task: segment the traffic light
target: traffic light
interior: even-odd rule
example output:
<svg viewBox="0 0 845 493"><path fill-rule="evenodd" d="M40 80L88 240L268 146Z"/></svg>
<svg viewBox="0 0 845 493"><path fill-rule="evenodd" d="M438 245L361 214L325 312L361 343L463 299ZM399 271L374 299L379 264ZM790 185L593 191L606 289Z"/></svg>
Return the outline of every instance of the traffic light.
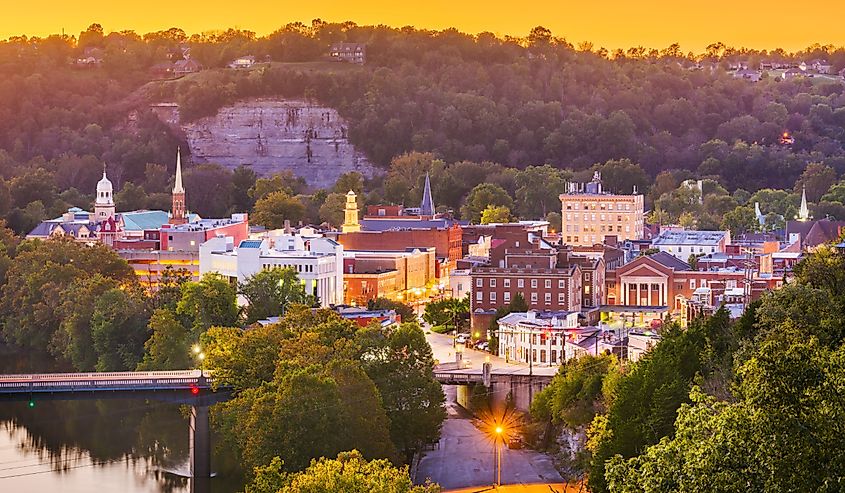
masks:
<svg viewBox="0 0 845 493"><path fill-rule="evenodd" d="M193 383L190 387L190 392L194 395L198 395L200 391L199 387L197 385L193 385Z"/></svg>
<svg viewBox="0 0 845 493"><path fill-rule="evenodd" d="M34 408L36 404L35 403L35 402L31 397L28 403L28 407L30 408Z"/></svg>

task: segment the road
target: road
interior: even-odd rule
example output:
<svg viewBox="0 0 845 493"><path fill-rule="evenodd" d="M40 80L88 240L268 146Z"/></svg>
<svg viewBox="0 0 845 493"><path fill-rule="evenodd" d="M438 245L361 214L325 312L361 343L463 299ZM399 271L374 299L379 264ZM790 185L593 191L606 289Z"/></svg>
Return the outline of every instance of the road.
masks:
<svg viewBox="0 0 845 493"><path fill-rule="evenodd" d="M439 448L425 452L420 462L416 479L421 482L428 478L437 483L445 490L475 486L487 486L494 483L494 451L492 441L473 424L473 420L455 402L455 386L445 386L444 390L446 394L448 418L444 421ZM504 447L502 455L502 484L562 483L561 477L554 467L551 458L544 454L527 449L513 450Z"/></svg>
<svg viewBox="0 0 845 493"><path fill-rule="evenodd" d="M463 359L471 363L470 368L480 371L485 359L489 357L493 373L523 374L528 376L530 370L528 364L518 364L507 362L502 358L493 355L487 352L463 348ZM455 362L455 350L453 346L453 336L431 332L429 328L425 328L427 332L426 338L432 348L434 359L442 363ZM533 366L533 375L554 375L557 371L558 367L549 367Z"/></svg>

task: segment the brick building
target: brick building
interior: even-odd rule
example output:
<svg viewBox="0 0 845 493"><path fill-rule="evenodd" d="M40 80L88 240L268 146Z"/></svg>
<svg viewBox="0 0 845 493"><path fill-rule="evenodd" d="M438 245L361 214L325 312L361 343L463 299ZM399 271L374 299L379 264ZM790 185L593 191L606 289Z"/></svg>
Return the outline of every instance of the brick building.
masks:
<svg viewBox="0 0 845 493"><path fill-rule="evenodd" d="M375 252L345 251L343 272L344 284L344 303L351 304L364 305L367 301L382 297L395 300L409 300L421 295L436 282L436 261L434 248L423 249L411 248L404 251L390 252Z"/></svg>
<svg viewBox="0 0 845 493"><path fill-rule="evenodd" d="M562 206L562 223L561 238L564 243L580 246L590 246L604 241L605 236L614 235L620 240L637 240L644 237L644 219L643 194L624 195L605 193L602 189L600 176L597 172L592 181L582 186L572 183L568 192L560 195Z"/></svg>

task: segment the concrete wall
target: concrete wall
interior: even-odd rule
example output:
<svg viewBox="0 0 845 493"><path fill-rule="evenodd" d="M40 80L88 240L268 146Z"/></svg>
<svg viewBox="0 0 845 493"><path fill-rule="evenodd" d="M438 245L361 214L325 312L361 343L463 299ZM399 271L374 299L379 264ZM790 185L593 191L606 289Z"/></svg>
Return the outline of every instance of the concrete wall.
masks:
<svg viewBox="0 0 845 493"><path fill-rule="evenodd" d="M330 188L341 174L352 171L371 177L378 170L347 139L348 125L334 109L311 104L300 100L257 100L243 101L221 108L217 114L182 126L187 138L193 163L217 163L233 169L242 164L248 166L261 176L267 176L288 169L306 180L309 186L316 188Z"/></svg>

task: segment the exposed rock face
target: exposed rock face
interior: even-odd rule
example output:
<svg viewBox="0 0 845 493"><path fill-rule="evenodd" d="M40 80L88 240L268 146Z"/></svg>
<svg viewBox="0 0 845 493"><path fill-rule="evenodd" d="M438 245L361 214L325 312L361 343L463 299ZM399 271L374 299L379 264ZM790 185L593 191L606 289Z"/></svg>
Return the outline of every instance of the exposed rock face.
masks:
<svg viewBox="0 0 845 493"><path fill-rule="evenodd" d="M233 169L242 164L251 167L259 176L267 176L287 169L305 179L311 188L330 188L341 174L354 170L369 178L378 170L347 141L347 126L334 109L314 105L298 100L248 100L224 107L213 117L204 118L192 123L183 125L194 163L216 163Z"/></svg>

